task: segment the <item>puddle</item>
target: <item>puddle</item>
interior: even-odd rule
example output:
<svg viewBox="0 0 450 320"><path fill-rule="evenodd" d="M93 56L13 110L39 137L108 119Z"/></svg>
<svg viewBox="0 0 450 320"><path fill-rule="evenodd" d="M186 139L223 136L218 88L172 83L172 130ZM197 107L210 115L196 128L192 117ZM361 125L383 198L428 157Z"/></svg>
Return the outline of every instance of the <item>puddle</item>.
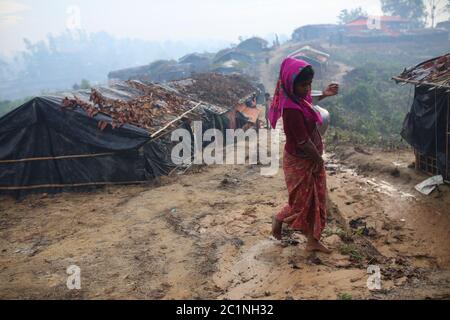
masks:
<svg viewBox="0 0 450 320"><path fill-rule="evenodd" d="M361 178L364 182L374 188L374 190L380 193L391 197L396 198L400 197L401 198L412 199L417 200L416 196L413 195L409 193L401 191L390 183L383 180L378 181L378 180L374 178L368 179Z"/></svg>

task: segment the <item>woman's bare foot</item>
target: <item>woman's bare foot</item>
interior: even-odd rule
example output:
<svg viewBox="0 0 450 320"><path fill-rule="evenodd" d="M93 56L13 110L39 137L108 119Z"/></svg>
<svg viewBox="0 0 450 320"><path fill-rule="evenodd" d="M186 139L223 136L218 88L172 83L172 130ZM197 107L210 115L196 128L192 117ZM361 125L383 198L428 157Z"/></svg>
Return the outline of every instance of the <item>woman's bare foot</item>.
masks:
<svg viewBox="0 0 450 320"><path fill-rule="evenodd" d="M272 234L274 238L278 240L282 240L282 222L278 221L274 215L272 223Z"/></svg>
<svg viewBox="0 0 450 320"><path fill-rule="evenodd" d="M283 221L284 223L289 224L293 223L299 216L298 213L297 215L293 215L287 218Z"/></svg>
<svg viewBox="0 0 450 320"><path fill-rule="evenodd" d="M309 252L319 252L327 254L331 254L333 252L324 245L320 242L316 240L312 240L314 241L309 241L306 247L306 250Z"/></svg>

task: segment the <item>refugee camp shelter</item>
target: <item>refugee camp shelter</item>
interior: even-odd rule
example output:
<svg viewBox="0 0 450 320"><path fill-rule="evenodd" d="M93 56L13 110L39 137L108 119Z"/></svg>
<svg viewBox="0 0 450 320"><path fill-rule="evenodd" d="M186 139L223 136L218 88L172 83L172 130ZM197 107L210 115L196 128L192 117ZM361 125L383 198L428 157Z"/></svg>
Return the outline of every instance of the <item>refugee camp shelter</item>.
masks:
<svg viewBox="0 0 450 320"><path fill-rule="evenodd" d="M414 100L410 111L406 117L403 127L402 136L410 145L414 147L416 158L416 168L431 175L442 174L446 182L450 182L450 171L449 167L450 163L450 53L443 56L426 61L414 67L406 69L401 75L393 78L396 82L413 84L415 88Z"/></svg>
<svg viewBox="0 0 450 320"><path fill-rule="evenodd" d="M444 21L437 24L436 27L436 28L440 29L444 29L450 31L450 20L446 21Z"/></svg>
<svg viewBox="0 0 450 320"><path fill-rule="evenodd" d="M202 88L192 81L190 89L192 94L158 84L145 84L139 81L115 82L106 87L96 87L88 91L65 92L50 96L36 97L13 111L0 118L0 194L8 194L18 197L34 192L43 193L55 193L68 190L76 190L108 185L145 183L170 173L176 168L171 152L175 143L170 140L170 133L179 128L183 128L192 134L191 121L202 121L204 130L215 128L222 130L228 128L227 112L232 108L233 99L242 100L252 93L253 87L242 80L231 96L224 93L221 97L222 101L231 101L229 109L204 101L194 100L194 96L201 97L195 92L202 92Z"/></svg>
<svg viewBox="0 0 450 320"><path fill-rule="evenodd" d="M292 39L294 41L302 41L315 40L323 38L327 38L333 35L339 31L339 26L334 24L319 24L315 25L308 25L298 28L293 32Z"/></svg>
<svg viewBox="0 0 450 320"><path fill-rule="evenodd" d="M226 49L218 52L214 58L211 70L213 72L227 74L240 73L244 73L244 70L250 66L254 61L252 57L248 54L242 51L235 49Z"/></svg>
<svg viewBox="0 0 450 320"><path fill-rule="evenodd" d="M151 81L157 82L168 81L184 78L189 76L191 72L188 65L180 65L177 61L173 60L158 60L148 65L124 69L113 71L108 74L108 79L115 80L120 80L124 81L131 80L136 80L148 82Z"/></svg>
<svg viewBox="0 0 450 320"><path fill-rule="evenodd" d="M259 120L261 115L264 111L256 106L252 107L250 107L245 104L241 104L237 106L236 111L240 112L248 121L250 126L251 125L256 125L258 120Z"/></svg>
<svg viewBox="0 0 450 320"><path fill-rule="evenodd" d="M217 73L209 73L205 74L198 74L194 75L190 78L177 81L173 81L165 84L181 93L185 94L194 99L201 101L206 101L222 108L226 109L225 113L221 113L220 121L225 128L231 129L244 128L255 123L253 118L248 116L242 106L252 96L260 94L261 90L257 84L242 76L237 74L225 75Z"/></svg>
<svg viewBox="0 0 450 320"><path fill-rule="evenodd" d="M263 51L267 51L269 43L265 40L261 38L257 37L253 37L248 39L241 42L237 47L238 50L244 52L252 54L257 54Z"/></svg>
<svg viewBox="0 0 450 320"><path fill-rule="evenodd" d="M184 56L178 60L179 63L183 65L189 65L189 67L193 72L200 73L207 72L210 66L213 55L207 54L192 53Z"/></svg>
<svg viewBox="0 0 450 320"><path fill-rule="evenodd" d="M203 65L201 64L206 64L210 62L211 55L210 54L192 53L190 54L188 54L182 57L178 60L181 63L189 63Z"/></svg>
<svg viewBox="0 0 450 320"><path fill-rule="evenodd" d="M229 61L236 61L240 63L249 64L253 62L253 58L251 56L244 52L234 49L224 49L226 50L222 50L217 53L214 59L215 64L228 62Z"/></svg>
<svg viewBox="0 0 450 320"><path fill-rule="evenodd" d="M294 58L303 60L311 64L313 68L314 68L316 72L318 77L319 77L326 72L329 63L330 55L320 50L314 48L310 46L305 46L291 53L289 56Z"/></svg>

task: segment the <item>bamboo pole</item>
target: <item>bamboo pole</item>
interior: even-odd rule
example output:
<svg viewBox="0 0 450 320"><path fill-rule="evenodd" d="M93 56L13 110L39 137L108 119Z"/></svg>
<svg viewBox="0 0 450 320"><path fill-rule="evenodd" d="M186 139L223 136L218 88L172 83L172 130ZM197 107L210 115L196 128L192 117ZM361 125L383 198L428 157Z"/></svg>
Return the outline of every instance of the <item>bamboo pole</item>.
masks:
<svg viewBox="0 0 450 320"><path fill-rule="evenodd" d="M0 186L0 190L12 190L10 191L19 190L28 190L48 188L69 188L78 187L101 186L107 186L111 185L112 186L119 185L148 184L152 182L153 181L129 181L127 182L94 182L90 183L68 184L48 184L31 186L11 187L4 187Z"/></svg>
<svg viewBox="0 0 450 320"><path fill-rule="evenodd" d="M450 86L446 85L442 85L434 83L424 82L419 81L415 80L410 80L404 79L397 77L392 77L392 79L398 82L402 82L409 83L417 85L424 85L439 88L443 88L450 89Z"/></svg>
<svg viewBox="0 0 450 320"><path fill-rule="evenodd" d="M99 153L101 154L96 154L76 155L65 156L49 157L43 157L31 158L12 160L0 160L0 164L19 163L35 161L57 160L73 159L86 158L98 157L107 156L111 156L115 154L116 153Z"/></svg>
<svg viewBox="0 0 450 320"><path fill-rule="evenodd" d="M202 103L200 102L193 108L182 114L182 115L175 119L170 122L165 126L164 127L153 134L151 136L152 139L156 137L159 134L167 129L172 125L181 119L188 114L192 112L196 109L202 105Z"/></svg>

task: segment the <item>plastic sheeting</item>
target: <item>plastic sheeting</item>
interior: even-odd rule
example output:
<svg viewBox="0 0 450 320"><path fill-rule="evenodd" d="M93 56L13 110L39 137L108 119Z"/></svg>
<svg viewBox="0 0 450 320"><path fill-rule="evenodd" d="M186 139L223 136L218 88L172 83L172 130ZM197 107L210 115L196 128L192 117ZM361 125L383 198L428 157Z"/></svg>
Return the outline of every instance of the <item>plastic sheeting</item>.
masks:
<svg viewBox="0 0 450 320"><path fill-rule="evenodd" d="M408 113L404 122L403 129L401 134L404 139L420 153L426 156L437 158L437 164L440 172L447 175L446 179L450 179L448 175L449 171L447 167L450 162L448 151L449 137L447 133L449 129L448 126L450 114L450 94L444 89L431 89L428 87L416 87L414 101L410 112Z"/></svg>
<svg viewBox="0 0 450 320"><path fill-rule="evenodd" d="M63 95L35 98L0 119L0 193L21 197L31 193L55 193L72 190L87 190L102 185L143 183L168 174L176 167L171 158L171 151L176 142L172 142L170 131L155 140L151 140L149 132L141 128L127 124L115 129L109 126L101 132L98 127L98 121L111 122L111 118L103 114L99 114L93 118L89 117L82 108L66 109L62 107ZM227 114L220 115L204 108L203 131L214 128L223 132L230 127ZM190 124L184 121L178 127L190 131L192 143L194 138ZM240 127L248 123L236 115ZM78 93L78 97L87 100L89 96ZM111 92L112 96L116 97L118 92Z"/></svg>
<svg viewBox="0 0 450 320"><path fill-rule="evenodd" d="M167 137L151 141L148 132L135 126L125 125L114 130L109 126L103 132L97 128L98 121L111 121L110 117L100 114L93 118L88 117L82 109L67 110L61 109L62 97L39 97L32 100L0 119L0 193L18 197L33 192L53 193L75 188L87 188L100 185L144 182L169 173L175 167L170 159L171 141Z"/></svg>

